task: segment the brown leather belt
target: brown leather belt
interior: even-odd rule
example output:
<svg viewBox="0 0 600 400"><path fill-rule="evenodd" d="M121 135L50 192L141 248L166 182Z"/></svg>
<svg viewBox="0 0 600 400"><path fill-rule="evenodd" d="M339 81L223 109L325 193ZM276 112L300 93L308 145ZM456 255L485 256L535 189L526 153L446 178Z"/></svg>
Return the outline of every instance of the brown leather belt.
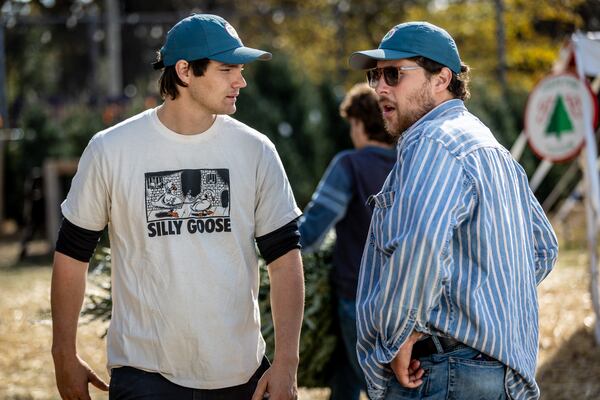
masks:
<svg viewBox="0 0 600 400"><path fill-rule="evenodd" d="M429 336L424 339L419 341L413 345L412 354L412 358L416 359L429 356L433 354L441 354L450 352L467 346L460 342L454 339L446 337L436 336L434 340L433 336ZM439 347L437 347L435 341L439 342Z"/></svg>

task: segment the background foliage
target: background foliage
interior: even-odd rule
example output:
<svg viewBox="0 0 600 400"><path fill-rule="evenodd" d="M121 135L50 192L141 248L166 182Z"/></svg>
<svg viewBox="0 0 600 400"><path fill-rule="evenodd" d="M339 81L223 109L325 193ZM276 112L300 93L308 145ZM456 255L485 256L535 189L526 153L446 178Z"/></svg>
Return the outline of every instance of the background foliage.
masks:
<svg viewBox="0 0 600 400"><path fill-rule="evenodd" d="M122 0L119 4L122 26L122 48L123 92L117 99L104 95L110 78L107 68L106 0L6 0L2 3L1 18L5 36L6 87L9 109L8 126L25 128L25 140L9 143L6 160L7 216L20 221L22 205L22 182L33 167L41 166L44 158L77 157L91 136L97 131L158 102L156 82L158 74L149 67L172 24L192 11L222 14L234 25L247 45L268 49L276 55L272 62L247 65L248 88L242 91L236 117L268 135L276 144L292 183L299 205L305 206L328 162L337 151L350 147L346 125L338 115L338 104L349 86L364 79L361 73L348 70L347 59L352 51L374 47L392 25L408 20L427 20L446 28L456 38L463 60L473 67L472 98L468 105L493 131L505 146L510 147L522 128L522 116L527 94L535 82L550 70L562 42L577 29L600 30L600 2L596 0L542 0L535 2L523 0L315 0L303 1L281 0L216 0L200 2L189 0L150 1ZM529 151L521 160L530 175L538 162ZM539 193L543 197L561 173L560 168L545 181ZM498 33L499 23L504 27L504 39ZM498 52L502 43L504 50L504 62Z"/></svg>

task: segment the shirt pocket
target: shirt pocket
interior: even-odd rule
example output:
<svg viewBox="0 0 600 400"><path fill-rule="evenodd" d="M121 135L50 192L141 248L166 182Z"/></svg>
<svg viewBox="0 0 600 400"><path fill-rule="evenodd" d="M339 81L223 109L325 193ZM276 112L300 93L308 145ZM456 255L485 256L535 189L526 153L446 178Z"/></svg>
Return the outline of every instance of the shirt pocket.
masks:
<svg viewBox="0 0 600 400"><path fill-rule="evenodd" d="M388 191L386 192L381 192L372 197L373 201L372 203L374 207L373 211L371 237L370 238L371 242L377 250L389 256L393 252L387 247L394 234L390 228L392 207L395 197L395 191Z"/></svg>

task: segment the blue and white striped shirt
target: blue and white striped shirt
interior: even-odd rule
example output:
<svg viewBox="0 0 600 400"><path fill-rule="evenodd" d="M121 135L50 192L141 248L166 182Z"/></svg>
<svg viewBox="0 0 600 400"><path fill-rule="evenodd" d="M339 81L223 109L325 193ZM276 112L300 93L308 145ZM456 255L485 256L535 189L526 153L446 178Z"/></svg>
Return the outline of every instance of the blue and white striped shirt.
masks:
<svg viewBox="0 0 600 400"><path fill-rule="evenodd" d="M466 110L462 101L454 99L441 104L423 117L407 130L398 146L398 160L379 194L374 197L375 209L361 265L357 300L358 333L357 354L367 378L370 399L381 399L393 374L388 365L412 331L449 336L508 365L505 386L511 399L538 399L539 391L534 379L538 345L538 311L536 287L553 267L558 253L557 240L550 224L529 188L527 176L521 167L497 141L487 127Z"/></svg>

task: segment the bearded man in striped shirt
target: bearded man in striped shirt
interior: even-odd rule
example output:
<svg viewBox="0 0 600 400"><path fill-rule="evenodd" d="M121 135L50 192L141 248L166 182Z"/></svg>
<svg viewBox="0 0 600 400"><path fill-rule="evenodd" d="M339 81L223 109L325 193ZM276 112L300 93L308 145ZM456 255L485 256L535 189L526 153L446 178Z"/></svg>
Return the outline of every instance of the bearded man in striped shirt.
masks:
<svg viewBox="0 0 600 400"><path fill-rule="evenodd" d="M498 142L487 127L466 109L463 102L468 96L468 67L462 63L454 40L445 30L423 21L397 25L384 36L378 49L356 52L350 57L350 66L366 70L369 83L377 92L388 132L399 137L398 158L380 193L372 198L374 210L369 237L362 259L357 297L358 359L366 375L370 399L538 399L539 391L535 378L538 343L538 309L536 287L552 269L558 254L557 240L550 224L530 189L524 170Z"/></svg>

